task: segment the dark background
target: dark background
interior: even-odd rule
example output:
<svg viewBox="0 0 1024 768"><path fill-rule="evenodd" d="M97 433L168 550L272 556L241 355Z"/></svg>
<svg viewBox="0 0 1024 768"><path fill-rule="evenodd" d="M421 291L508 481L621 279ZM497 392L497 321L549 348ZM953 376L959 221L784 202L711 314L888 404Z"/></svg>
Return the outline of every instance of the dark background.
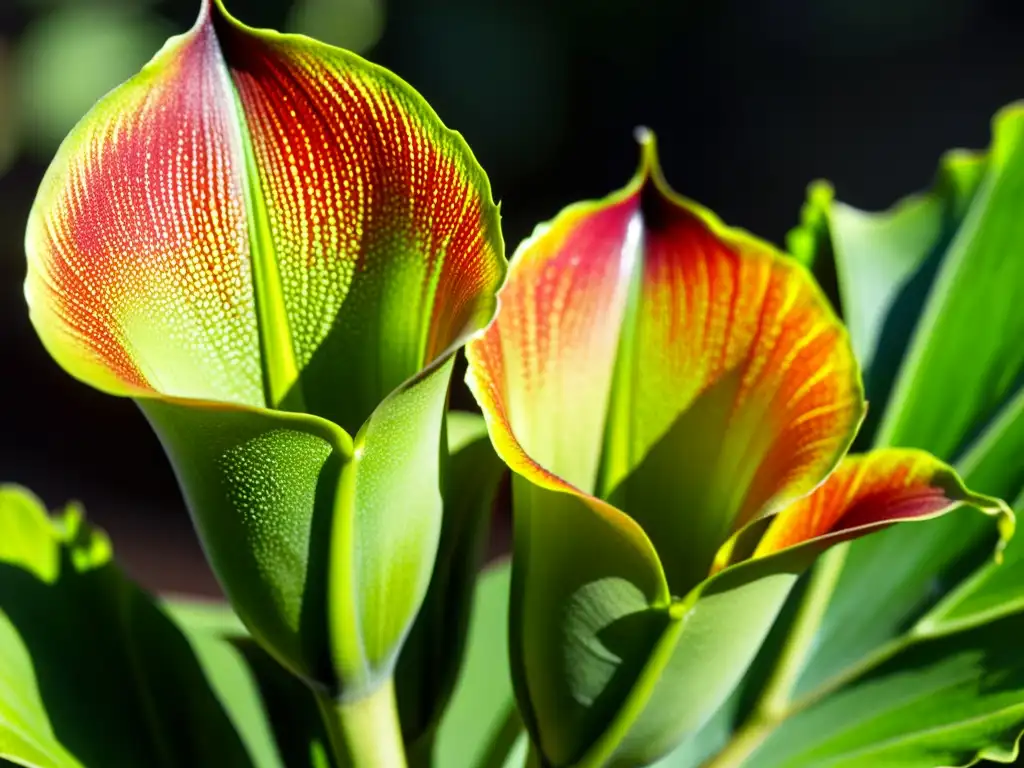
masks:
<svg viewBox="0 0 1024 768"><path fill-rule="evenodd" d="M807 182L828 177L844 201L876 209L929 184L938 156L949 147L985 147L993 111L1024 94L1024 3L1020 0L703 0L587 0L491 2L484 0L228 0L229 10L252 25L302 31L361 52L394 70L424 94L448 125L463 132L487 171L502 209L508 253L534 226L573 200L600 196L625 183L637 162L631 129L645 123L658 133L666 175L678 190L716 210L726 220L779 243L797 218ZM136 71L167 37L191 25L199 0L0 0L0 479L30 486L52 507L74 498L85 502L92 519L110 532L121 560L132 574L154 589L208 593L216 590L199 552L167 461L140 413L131 402L100 394L66 376L44 353L28 321L22 296L24 223L42 173L58 142L97 97ZM470 405L458 377L455 402Z"/></svg>

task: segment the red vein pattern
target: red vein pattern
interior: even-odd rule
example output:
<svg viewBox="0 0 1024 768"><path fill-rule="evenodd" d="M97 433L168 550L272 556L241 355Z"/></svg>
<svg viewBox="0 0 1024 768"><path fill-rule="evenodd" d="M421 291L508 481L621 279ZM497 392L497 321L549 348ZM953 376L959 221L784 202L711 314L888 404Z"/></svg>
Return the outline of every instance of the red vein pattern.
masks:
<svg viewBox="0 0 1024 768"><path fill-rule="evenodd" d="M306 367L319 349L335 351L346 358L330 368L331 378L365 379L352 390L364 413L396 386L490 319L502 275L497 256L501 247L484 176L467 161L462 139L444 130L422 100L388 72L312 40L243 31L227 20L214 21L244 114L255 157L260 197L264 200L298 367ZM377 328L368 328L367 318L376 320Z"/></svg>
<svg viewBox="0 0 1024 768"><path fill-rule="evenodd" d="M30 219L27 241L29 272L26 289L36 327L55 358L72 373L97 386L121 394L159 393L252 404L263 403L243 197L241 155L227 78L211 28L201 26L169 43L141 74L101 102L63 144L45 178Z"/></svg>
<svg viewBox="0 0 1024 768"><path fill-rule="evenodd" d="M153 394L267 406L260 337L262 318L255 281L269 281L268 295L280 298L295 366L306 380L308 408L355 431L384 396L489 322L503 275L501 234L486 178L458 135L447 130L422 99L397 77L351 54L303 38L250 30L226 16L218 4L207 2L194 29L169 43L141 74L104 99L71 134L50 168L30 222L28 296L38 330L57 360L82 379L118 394ZM253 264L275 265L265 278Z"/></svg>
<svg viewBox="0 0 1024 768"><path fill-rule="evenodd" d="M632 404L622 433L628 442L626 468L636 465L685 410L698 407L699 398L731 379L717 436L693 435L691 441L717 453L717 460L706 463L697 482L719 486L711 492L732 498L728 512L733 530L809 492L820 483L847 450L862 417L864 405L858 370L846 333L811 277L798 264L754 239L724 230L715 222L654 189L645 203L649 210L642 285L633 356L630 365Z"/></svg>
<svg viewBox="0 0 1024 768"><path fill-rule="evenodd" d="M595 481L604 472L598 492L604 499L645 457L685 411L718 408L722 412L702 425L712 425L715 433L697 429L685 439L694 445L683 452L674 471L682 497L658 499L658 516L714 514L725 518L717 535L719 545L745 522L770 513L819 485L847 450L864 411L859 374L845 331L804 269L754 238L725 228L711 214L678 198L666 188L651 156L628 188L599 203L572 205L521 247L513 260L496 323L467 346L470 368L467 379L492 427L491 434L503 458L518 472L549 488L553 478L584 492L595 492ZM703 398L719 387L735 386L711 406ZM700 467L684 465L683 455L700 455ZM626 508L647 529L650 515ZM635 298L629 299L630 285L639 277Z"/></svg>
<svg viewBox="0 0 1024 768"><path fill-rule="evenodd" d="M882 449L865 454L847 457L825 482L811 494L786 508L774 518L758 545L755 556L763 556L822 537L829 537L830 541L864 534L898 522L933 517L965 502L988 506L991 500L974 497L965 490L952 469L928 453L910 449Z"/></svg>

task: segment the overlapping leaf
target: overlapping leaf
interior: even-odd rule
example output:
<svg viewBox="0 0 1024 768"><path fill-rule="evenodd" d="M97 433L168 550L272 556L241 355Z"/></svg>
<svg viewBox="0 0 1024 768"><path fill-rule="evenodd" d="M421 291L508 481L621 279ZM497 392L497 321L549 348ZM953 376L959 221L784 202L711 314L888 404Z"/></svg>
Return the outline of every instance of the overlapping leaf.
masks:
<svg viewBox="0 0 1024 768"><path fill-rule="evenodd" d="M114 567L106 537L88 528L75 507L51 521L38 501L18 487L0 487L0 661L0 758L32 768L64 768L205 765L245 768L269 765L258 759L252 744L242 741L206 678L188 642L166 614Z"/></svg>
<svg viewBox="0 0 1024 768"><path fill-rule="evenodd" d="M63 143L40 188L28 225L26 291L34 324L48 350L68 372L103 390L137 399L168 451L211 561L236 609L256 637L299 676L356 694L388 676L427 588L441 529L442 418L454 350L492 318L504 267L498 217L485 176L460 136L448 130L418 94L398 77L354 55L305 38L249 29L229 16L219 0L203 0L197 25L168 43L141 73L103 99Z"/></svg>
<svg viewBox="0 0 1024 768"><path fill-rule="evenodd" d="M172 600L159 606L115 570L106 538L87 528L75 508L51 522L37 500L18 488L0 488L0 715L0 757L20 765L55 768L208 765L245 768L330 768L332 761L313 694L255 643L230 608L223 604ZM515 719L504 739L498 737L512 701L505 658L508 564L487 572L475 602L476 565L500 469L478 415L452 414L449 418L450 463L446 470L446 524L437 587L415 632L425 641L403 661L397 682L403 702L410 740L428 742L418 755L424 761L435 747L437 765L467 765L487 752L491 739L508 750L517 732ZM466 674L460 676L466 632L472 633Z"/></svg>
<svg viewBox="0 0 1024 768"><path fill-rule="evenodd" d="M865 442L918 446L952 459L972 488L1013 500L1024 486L1021 378L1024 362L1017 339L1024 328L1019 308L1024 282L1019 277L1024 229L1019 213L1024 193L1024 111L1012 105L995 117L992 149L983 154L952 152L943 161L935 186L928 193L909 198L883 214L868 214L834 200L827 186L814 186L802 225L789 239L795 254L824 275L835 269L840 305L866 373L866 386L875 417L866 424ZM1019 578L1022 542L1014 538L1005 549L1001 565L989 558L994 530L979 517L959 512L911 531L897 528L855 544L826 566L836 587L806 660L797 660L796 715L784 720L750 760L750 765L797 765L813 759L824 764L962 765L984 756L1005 762L1024 723L1013 681L1015 666L996 635L1015 621L1022 605ZM885 722L902 724L902 735L885 731ZM747 698L755 699L762 680L754 679Z"/></svg>
<svg viewBox="0 0 1024 768"><path fill-rule="evenodd" d="M918 768L971 765L983 757L1007 762L1017 755L1017 742L1024 717L1024 667L1017 640L1024 626L1021 613L964 633L910 644L884 663L835 690L824 701L797 714L779 728L744 765L754 768L799 768L810 765L852 768L868 765Z"/></svg>
<svg viewBox="0 0 1024 768"><path fill-rule="evenodd" d="M859 374L847 337L816 285L798 264L745 233L727 228L709 212L675 195L660 174L650 134L642 133L643 161L629 186L601 201L572 205L519 247L496 322L468 347L470 385L483 409L497 450L514 471L515 540L511 635L513 678L525 722L541 755L552 765L644 764L698 730L728 696L759 647L800 571L829 545L899 522L932 517L965 502L1010 517L998 501L969 494L950 469L925 454L897 451L852 459L825 482L848 448L864 413Z"/></svg>
<svg viewBox="0 0 1024 768"><path fill-rule="evenodd" d="M1013 500L1024 487L1024 433L1018 377L1024 369L1024 358L1011 340L1024 332L1018 307L1024 292L1024 280L1013 276L1023 262L1015 256L1024 231L1018 212L1024 193L1024 112L1013 106L996 116L993 149L986 155L952 153L944 160L934 191L902 203L887 214L866 214L819 197L827 225L824 258L834 257L840 274L844 310L855 305L875 332L862 334L866 360L868 389L877 381L872 408L885 418L877 441L926 448L956 462L968 484L980 491ZM992 531L979 517L961 514L912 532L894 530L853 546L825 624L817 656L811 660L802 686L811 686L895 635L937 598L936 585L955 583L965 569L985 560ZM928 360L927 366L943 365L975 383L961 387L939 370L917 375L915 359ZM880 564L899 552L895 570L885 574L886 592L865 588L884 572ZM867 622L857 620L874 594L886 594ZM885 275L874 265L906 264L902 273ZM891 392L883 384L898 377L910 382ZM919 417L909 415L908 407L919 410L928 404ZM860 297L870 293L877 298L867 305ZM1014 560L1019 540L1005 555ZM960 329L946 333L947 324ZM967 414L946 419L947 414Z"/></svg>

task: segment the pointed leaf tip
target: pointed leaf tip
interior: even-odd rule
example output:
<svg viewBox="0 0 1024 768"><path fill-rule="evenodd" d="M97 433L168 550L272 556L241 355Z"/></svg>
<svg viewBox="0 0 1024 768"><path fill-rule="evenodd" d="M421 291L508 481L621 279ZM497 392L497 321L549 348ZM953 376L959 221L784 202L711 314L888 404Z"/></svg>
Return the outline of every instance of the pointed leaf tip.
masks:
<svg viewBox="0 0 1024 768"><path fill-rule="evenodd" d="M572 204L520 246L514 256L497 321L468 345L468 382L483 411L496 449L519 476L512 480L516 522L517 575L513 580L511 648L517 693L527 726L551 764L573 764L594 745L621 693L605 681L630 678L650 659L654 642L683 608L669 609L669 596L686 596L707 579L715 550L738 525L773 512L818 485L847 450L863 414L863 388L845 331L807 271L764 242L722 224L712 213L674 193L661 175L653 134L641 128L634 133L640 147L640 168L627 186L603 199ZM698 628L691 634L702 656L685 647L677 657L697 661L677 676L667 675L662 690L679 691L678 680L702 680L703 698L665 734L651 717L658 744L644 725L624 748L650 756L713 711L753 656L792 582L767 578L750 589L741 607L726 610L758 625L723 642ZM621 626L622 647L599 651L621 668L595 673L594 653L611 625ZM699 620L721 627L720 599L703 602ZM658 700L650 712L678 712ZM668 506L701 514L665 514ZM619 620L627 614L637 621L627 629ZM709 649L719 658L706 665Z"/></svg>
<svg viewBox="0 0 1024 768"><path fill-rule="evenodd" d="M637 126L634 130L633 135L635 140L639 146L640 154L640 162L637 174L639 176L645 177L658 168L657 145L656 135L651 129L645 126Z"/></svg>
<svg viewBox="0 0 1024 768"><path fill-rule="evenodd" d="M662 554L667 572L691 564L693 571L669 580L680 595L708 574L715 551L735 529L807 492L821 481L847 449L863 415L863 388L846 332L807 271L762 241L724 225L710 212L672 192L658 167L653 134L642 127L635 132L641 147L641 168L628 186L602 200L573 204L519 247L503 295L498 320L469 346L469 381L487 415L499 451L512 466L531 463L577 488L608 500L639 522ZM703 523L662 514L665 498L685 499L707 511ZM523 474L545 485L543 474L523 469ZM679 552L680 541L690 541L698 551ZM677 528L691 526L684 537Z"/></svg>
<svg viewBox="0 0 1024 768"><path fill-rule="evenodd" d="M505 267L498 217L486 176L460 135L447 129L423 98L394 74L345 51L299 36L256 30L233 20L219 0L203 0L193 30L171 39L143 71L100 101L66 138L40 186L28 223L26 293L34 325L51 354L70 373L105 392L138 398L169 454L214 570L254 636L293 671L355 696L387 673L427 587L440 529L439 439L454 350L492 318Z"/></svg>
<svg viewBox="0 0 1024 768"><path fill-rule="evenodd" d="M997 518L1001 539L996 554L997 559L1015 526L1013 513L1004 501L972 493L966 488L953 469L926 452L913 449L880 449L866 454L847 457L824 483L809 495L780 512L771 522L755 553L755 557L765 556L794 546L815 542L826 546L863 535L898 522L927 519L941 515L961 505L969 505Z"/></svg>
<svg viewBox="0 0 1024 768"><path fill-rule="evenodd" d="M203 0L193 31L173 39L143 72L102 100L71 133L49 169L33 208L26 243L29 260L27 292L35 326L52 354L68 371L96 387L121 395L169 396L312 411L354 433L384 396L453 350L491 319L505 266L499 224L486 177L460 135L448 130L421 96L393 74L352 54L305 38L251 29L233 19L219 0Z"/></svg>
<svg viewBox="0 0 1024 768"><path fill-rule="evenodd" d="M638 191L641 207L650 224L662 217L661 207L667 199L671 200L679 197L667 182L661 167L656 134L653 130L645 126L637 126L633 131L634 138L638 145L640 154L638 166L633 178L627 187L628 191Z"/></svg>

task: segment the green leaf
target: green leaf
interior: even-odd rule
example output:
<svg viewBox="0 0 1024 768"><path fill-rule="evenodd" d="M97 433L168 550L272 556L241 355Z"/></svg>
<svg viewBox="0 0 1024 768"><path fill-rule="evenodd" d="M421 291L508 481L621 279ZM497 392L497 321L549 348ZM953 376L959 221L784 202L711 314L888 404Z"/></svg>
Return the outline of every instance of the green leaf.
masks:
<svg viewBox="0 0 1024 768"><path fill-rule="evenodd" d="M952 456L984 421L992 417L1000 406L1019 389L1024 368L1024 347L1018 342L1024 335L1024 313L1020 312L1020 291L1024 289L1024 260L1008 257L1024 238L1024 219L1020 215L1020 201L1024 195L1024 106L1014 106L1003 111L994 120L993 139L986 170L968 210L946 250L885 412L877 440L881 443L924 448L943 458Z"/></svg>
<svg viewBox="0 0 1024 768"><path fill-rule="evenodd" d="M80 511L72 507L51 522L41 504L22 489L0 487L0 632L0 757L20 765L60 768L124 768L202 765L248 768L255 764L207 682L189 643L159 606L120 573L111 560L108 540L83 524Z"/></svg>
<svg viewBox="0 0 1024 768"><path fill-rule="evenodd" d="M841 310L865 378L865 391L871 407L858 436L858 446L868 447L883 411L938 269L987 168L986 156L958 151L944 155L932 190L905 198L886 211L877 213L863 211L836 200L830 186L824 182L812 183L802 215L803 223L789 234L789 244L798 260L813 264L818 277L834 274Z"/></svg>
<svg viewBox="0 0 1024 768"><path fill-rule="evenodd" d="M976 568L991 560L995 539L992 522L980 516L972 509L959 509L942 518L913 526L913 531L899 530L882 531L849 546L840 577L797 686L797 692L808 692L902 634L938 600L942 594ZM980 537L982 543L971 546Z"/></svg>
<svg viewBox="0 0 1024 768"><path fill-rule="evenodd" d="M601 201L572 204L517 249L496 322L467 346L468 383L483 410L496 448L512 469L515 535L512 592L511 655L517 701L542 763L553 765L641 764L664 753L707 721L743 675L795 580L796 567L762 571L749 581L730 573L706 580L728 563L734 537L820 486L848 449L864 411L860 377L845 331L807 272L767 244L721 223L712 213L672 192L658 167L652 135L640 130L641 166L629 185Z"/></svg>
<svg viewBox="0 0 1024 768"><path fill-rule="evenodd" d="M328 422L311 417L257 410L205 408L146 400L141 407L155 427L172 462L207 555L238 615L254 635L287 666L306 679L334 679L328 638L326 608L332 522L342 467L351 461L353 449L343 433Z"/></svg>
<svg viewBox="0 0 1024 768"><path fill-rule="evenodd" d="M508 563L485 572L473 594L495 483L504 469L493 452L480 416L451 412L446 419L450 458L446 471L445 516L441 549L429 598L400 660L396 682L402 704L403 726L427 743L421 748L429 754L432 740L436 765L468 766L481 759L509 713L513 701L507 663ZM168 604L173 616L186 630L207 675L238 731L265 768L326 765L325 737L314 699L308 688L289 675L248 638L244 626L227 605L175 600ZM467 630L471 641L464 647Z"/></svg>
<svg viewBox="0 0 1024 768"><path fill-rule="evenodd" d="M509 594L511 575L510 563L506 560L490 567L479 576L467 638L465 659L449 704L437 729L434 762L437 767L468 768L475 766L486 768L500 764L497 760L513 748L516 735L523 732L517 716L508 661L508 638Z"/></svg>
<svg viewBox="0 0 1024 768"><path fill-rule="evenodd" d="M861 440L873 440L925 448L948 460L959 457L956 466L970 488L996 497L1015 498L1024 486L1024 467L1018 459L1024 446L1024 395L1020 390L1024 353L1012 340L1024 333L1024 317L1017 309L1024 298L1024 274L1012 277L1023 262L1006 256L1024 236L1024 220L1017 214L1024 189L1024 108L1010 106L995 118L993 148L986 154L949 153L942 162L934 187L879 214L861 212L813 189L796 242L816 242L816 262L834 260L844 315L851 324L851 335L866 372L866 388L871 407ZM903 632L949 590L988 559L994 537L991 523L965 511L919 526L894 528L851 545L842 573L797 690L808 691Z"/></svg>
<svg viewBox="0 0 1024 768"><path fill-rule="evenodd" d="M929 450L954 464L970 488L995 497L1016 498L1024 485L1024 465L1018 460L1024 447L1024 351L1010 340L1024 331L1022 261L1008 256L1024 238L1018 203L1024 198L1024 108L1015 104L995 117L993 147L986 153L951 152L943 159L934 187L879 214L862 212L835 200L827 185L812 186L801 226L789 237L796 256L822 275L834 274L836 291L865 375L871 412L859 439L862 445L908 445ZM742 747L751 734L777 732L759 750L751 765L945 765L972 760L987 738L1012 744L1024 721L986 708L990 681L1015 674L1000 653L960 667L958 698L943 699L944 677L937 656L919 664L914 654L940 635L1018 616L1024 594L1018 575L1024 542L1016 538L1005 548L1003 566L991 562L995 532L988 521L966 509L922 525L892 528L830 554L810 582L795 622L780 624L775 634L783 639L768 664L777 677L748 679L755 708L744 716L727 750ZM908 700L886 710L885 696L899 697L904 681L929 678L937 687L933 705ZM980 655L953 638L981 637L962 632L948 639L950 654ZM977 718L978 730L950 725L957 716ZM905 730L899 737L884 732L885 721ZM998 721L1008 729L1004 733L988 728Z"/></svg>
<svg viewBox="0 0 1024 768"><path fill-rule="evenodd" d="M270 732L279 753L282 768L331 768L336 765L331 752L329 739L314 698L309 689L274 660L256 643L247 637L231 641L232 649L241 655L258 688L258 700L263 703ZM258 720L248 724L248 730L255 732L260 729L261 738L268 738ZM241 714L242 702L236 702L236 713Z"/></svg>
<svg viewBox="0 0 1024 768"><path fill-rule="evenodd" d="M493 500L505 467L492 448L483 418L476 414L450 411L447 416L448 461L445 473L444 509L438 553L426 598L401 653L395 677L396 693L404 738L411 751L430 751L435 729L450 699L463 661L477 575L483 560Z"/></svg>
<svg viewBox="0 0 1024 768"><path fill-rule="evenodd" d="M227 14L222 0L202 0L194 27L169 41L142 71L98 102L63 142L41 185L28 221L26 295L33 324L46 348L67 371L98 389L139 401L171 457L214 570L251 634L291 671L335 697L359 698L386 682L426 593L441 532L442 423L454 353L493 318L505 267L498 214L487 179L460 135L448 129L419 94L398 77L356 55L306 38L247 27Z"/></svg>
<svg viewBox="0 0 1024 768"><path fill-rule="evenodd" d="M189 638L218 697L261 768L327 768L323 728L312 694L244 636L244 629L228 605L177 599L168 602L167 609ZM514 700L508 666L508 607L510 564L506 560L483 571L474 594L464 662L452 694L435 734L433 766L463 768L501 765L501 756L511 754L522 731L514 714Z"/></svg>
<svg viewBox="0 0 1024 768"><path fill-rule="evenodd" d="M1007 763L1017 755L1017 738L1024 725L1024 655L1020 654L1019 638L1024 630L1024 614L1016 614L976 629L913 643L874 669L851 680L782 724L744 764L745 768L775 768L892 766L902 768L933 768L937 766L965 766L985 757Z"/></svg>
<svg viewBox="0 0 1024 768"><path fill-rule="evenodd" d="M228 604L196 601L184 598L167 601L167 610L189 639L212 687L223 704L227 714L254 757L254 765L260 768L330 768L333 764L322 719L311 691L273 659L247 635L243 626Z"/></svg>
<svg viewBox="0 0 1024 768"><path fill-rule="evenodd" d="M752 561L726 571L703 585L699 594L692 597L692 605L674 605L675 622L665 634L672 636L666 650L670 656L661 670L657 669L653 658L632 693L640 709L622 731L615 755L624 765L643 765L663 756L679 744L699 733L727 701L755 656L791 589L810 558L793 555L792 551L781 556Z"/></svg>
<svg viewBox="0 0 1024 768"><path fill-rule="evenodd" d="M1004 616L1024 612L1024 537L1018 536L1011 540L1004 552L1001 560L987 563L950 593L915 625L915 633L924 635L944 633L954 629L975 626L998 619ZM1014 505L1017 515L1024 513L1024 492Z"/></svg>
<svg viewBox="0 0 1024 768"><path fill-rule="evenodd" d="M597 514L584 497L541 487L520 476L513 475L514 545L510 631L512 678L523 721L552 765L569 765L580 761L613 724L636 686L652 654L663 641L671 644L675 622L669 615L663 576L651 563L647 553L622 532L617 518Z"/></svg>
<svg viewBox="0 0 1024 768"><path fill-rule="evenodd" d="M652 768L697 768L703 765L705 761L723 748L732 735L743 690L743 686L738 686L729 697L699 731L683 741L673 752L654 763Z"/></svg>
<svg viewBox="0 0 1024 768"><path fill-rule="evenodd" d="M257 409L209 407L152 399L139 401L163 441L212 564L235 609L254 637L299 677L330 687L340 685L352 696L371 689L391 674L400 648L427 589L441 528L442 500L439 485L443 412L451 366L449 360L393 393L377 409L352 443L340 428L314 416Z"/></svg>

